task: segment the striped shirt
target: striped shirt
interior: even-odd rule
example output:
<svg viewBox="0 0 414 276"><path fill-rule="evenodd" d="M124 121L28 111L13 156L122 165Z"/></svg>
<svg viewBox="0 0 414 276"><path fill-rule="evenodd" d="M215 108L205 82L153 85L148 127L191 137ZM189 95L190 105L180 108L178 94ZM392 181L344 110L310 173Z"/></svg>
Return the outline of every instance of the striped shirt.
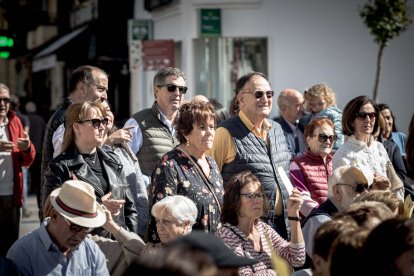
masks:
<svg viewBox="0 0 414 276"><path fill-rule="evenodd" d="M252 242L248 240L244 233L235 226L228 223L224 224L217 232L217 236L222 239L227 246L234 251L237 255L259 260L259 262L249 267L242 267L238 270L240 275L275 275L275 271L268 271L272 269L271 258L271 245L277 254L285 259L291 266L298 267L304 264L306 255L305 252L305 243L293 244L283 239L272 227L261 221L259 221L255 226L260 235L263 251L259 252L255 251Z"/></svg>

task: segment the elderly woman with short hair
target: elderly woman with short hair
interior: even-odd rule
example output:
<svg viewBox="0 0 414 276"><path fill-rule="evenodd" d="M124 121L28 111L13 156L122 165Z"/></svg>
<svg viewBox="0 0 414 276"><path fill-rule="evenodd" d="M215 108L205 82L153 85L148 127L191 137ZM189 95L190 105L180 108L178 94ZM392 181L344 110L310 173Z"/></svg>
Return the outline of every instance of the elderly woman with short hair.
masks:
<svg viewBox="0 0 414 276"><path fill-rule="evenodd" d="M206 155L207 151L212 148L215 131L215 112L211 103L201 102L191 102L182 105L179 110L179 114L175 125L177 134L180 144L165 154L158 163L155 168L152 175L152 186L153 204L167 196L174 195L183 195L194 201L197 207L198 213L193 229L198 229L213 233L216 232L220 225L220 216L223 191L223 181L217 165L214 159ZM155 233L155 221L152 217L149 230L149 238L153 241L157 240Z"/></svg>
<svg viewBox="0 0 414 276"><path fill-rule="evenodd" d="M296 157L291 160L290 171L290 175L293 186L299 189L305 199L300 211L302 216L306 217L313 209L317 207L327 199L328 191L328 180L332 172L332 159L331 154L333 146L337 138L335 131L333 122L329 119L325 117L319 117L314 119L306 126L304 134L305 139L308 146L308 150L303 155Z"/></svg>
<svg viewBox="0 0 414 276"><path fill-rule="evenodd" d="M99 203L103 203L112 214L113 216L117 216L123 207L126 227L132 232L137 233L137 214L130 190L126 190L125 199L112 199L111 194L115 185L121 183L125 184L126 182L122 164L117 155L110 151L103 151L100 147L104 140L105 136L105 129L108 123L106 116L106 110L101 103L85 101L71 104L66 113L65 118L66 122L64 140L62 146L62 153L52 160L49 164L45 174L45 181L42 189L42 203L46 199L53 190L61 186L66 180L75 179L83 180L89 184L94 188L96 197ZM110 234L102 228L94 229L94 233L103 236L107 236Z"/></svg>
<svg viewBox="0 0 414 276"><path fill-rule="evenodd" d="M156 227L157 233L160 239L160 243L155 244L150 242L146 244L143 253L151 252L155 249L163 246L179 236L189 234L192 230L192 226L195 224L198 212L197 208L193 201L184 196L178 195L174 195L166 197L154 204L151 210L151 214L154 216L156 223Z"/></svg>

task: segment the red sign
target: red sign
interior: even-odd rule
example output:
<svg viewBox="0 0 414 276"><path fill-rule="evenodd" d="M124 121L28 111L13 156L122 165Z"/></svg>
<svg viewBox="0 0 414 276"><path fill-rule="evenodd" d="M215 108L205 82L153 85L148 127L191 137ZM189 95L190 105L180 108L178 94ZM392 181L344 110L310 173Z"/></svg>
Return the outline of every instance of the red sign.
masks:
<svg viewBox="0 0 414 276"><path fill-rule="evenodd" d="M146 71L157 70L167 67L174 67L174 40L146 40L142 42L143 69Z"/></svg>

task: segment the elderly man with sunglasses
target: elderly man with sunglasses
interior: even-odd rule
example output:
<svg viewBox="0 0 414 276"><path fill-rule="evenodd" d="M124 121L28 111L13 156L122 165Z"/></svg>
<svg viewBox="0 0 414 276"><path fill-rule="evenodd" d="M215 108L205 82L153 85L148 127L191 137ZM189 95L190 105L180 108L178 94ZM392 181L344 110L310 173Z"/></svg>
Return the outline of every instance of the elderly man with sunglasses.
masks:
<svg viewBox="0 0 414 276"><path fill-rule="evenodd" d="M328 181L328 199L316 208L312 210L310 214L302 221L302 230L305 242L305 246L307 255L307 260L303 268L310 268L311 258L313 251L313 238L316 231L323 223L331 220L334 215L347 209L359 195L368 191L372 187L367 183L372 183L372 179L358 168L350 166L343 166L334 170Z"/></svg>
<svg viewBox="0 0 414 276"><path fill-rule="evenodd" d="M187 91L185 75L179 68L168 67L158 71L153 80L153 92L155 97L155 101L151 107L138 112L132 115L130 119L126 122L124 127L134 126L130 131L132 134L132 140L129 145L138 158L139 164L143 174L144 180L148 187L151 175L156 164L162 156L180 143L175 136L175 131L173 123L178 113L178 109L183 102L184 95Z"/></svg>
<svg viewBox="0 0 414 276"><path fill-rule="evenodd" d="M289 194L278 171L279 167L289 176L289 166L291 157L282 128L278 123L267 119L272 107L274 93L265 75L258 72L251 72L237 79L234 98L240 110L238 115L222 122L216 132L213 147L209 154L214 157L220 169L226 186L231 176L241 171L248 170L258 177L269 200L270 206L265 222L272 226L283 238L289 240L290 232L290 225L287 213L287 201Z"/></svg>
<svg viewBox="0 0 414 276"><path fill-rule="evenodd" d="M62 187L54 190L50 196L52 207L50 214L42 223L39 228L28 234L15 242L8 252L6 257L15 262L22 275L109 275L106 263L106 257L95 242L87 237L88 233L95 228L103 225L106 221L106 216L103 207L97 203L93 187L85 182L77 180L71 180L65 182Z"/></svg>
<svg viewBox="0 0 414 276"><path fill-rule="evenodd" d="M27 134L24 130L21 122L14 111L10 110L10 105L11 101L9 88L4 84L0 82L0 257L3 257L12 244L18 239L21 213L23 202L23 187L22 166L30 166L35 158L35 149L33 145L30 141Z"/></svg>

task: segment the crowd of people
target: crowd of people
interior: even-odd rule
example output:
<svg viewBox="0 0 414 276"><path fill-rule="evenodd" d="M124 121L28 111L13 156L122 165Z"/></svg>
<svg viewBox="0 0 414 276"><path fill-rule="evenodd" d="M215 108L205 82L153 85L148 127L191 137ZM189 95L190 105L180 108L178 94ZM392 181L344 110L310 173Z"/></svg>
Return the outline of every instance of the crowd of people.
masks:
<svg viewBox="0 0 414 276"><path fill-rule="evenodd" d="M409 203L414 192L414 112L407 135L396 130L394 117L389 105L376 103L366 95L349 100L342 111L337 105L334 90L326 83L316 83L302 93L287 87L276 96L265 74L251 71L237 79L229 111L216 100L198 94L192 99L184 99L187 90L185 74L178 68L165 68L158 71L153 80L154 105L132 115L122 128L115 127L115 118L108 101L109 75L96 66L83 65L72 72L68 84L68 96L43 128L44 137L39 141L38 129L29 132L11 106L13 96L5 84L0 84L0 275L135 275L139 273L165 275L322 275L412 275L414 268L410 258L414 253L414 224ZM40 227L24 236L19 238L20 217L25 200L25 168L37 168L31 177L38 199ZM280 113L279 118L269 119L275 95ZM35 113L29 104L27 114ZM383 246L386 239L388 251Z"/></svg>

